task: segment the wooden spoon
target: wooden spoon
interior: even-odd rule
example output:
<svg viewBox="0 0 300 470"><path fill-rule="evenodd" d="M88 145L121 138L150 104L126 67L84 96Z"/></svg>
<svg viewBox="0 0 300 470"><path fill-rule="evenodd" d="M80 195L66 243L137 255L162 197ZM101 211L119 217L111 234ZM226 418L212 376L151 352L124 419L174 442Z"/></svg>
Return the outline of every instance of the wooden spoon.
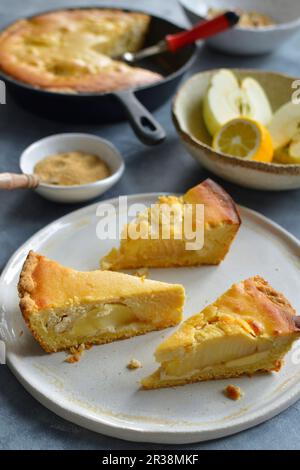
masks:
<svg viewBox="0 0 300 470"><path fill-rule="evenodd" d="M31 174L24 174L4 173L0 173L0 190L4 190L25 189L34 189L39 185L40 181L37 175Z"/></svg>

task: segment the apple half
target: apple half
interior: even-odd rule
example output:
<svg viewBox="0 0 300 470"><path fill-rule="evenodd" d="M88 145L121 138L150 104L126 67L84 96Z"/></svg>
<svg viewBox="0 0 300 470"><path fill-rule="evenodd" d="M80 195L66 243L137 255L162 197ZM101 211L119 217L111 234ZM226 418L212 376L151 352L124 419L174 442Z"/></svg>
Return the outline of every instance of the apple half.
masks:
<svg viewBox="0 0 300 470"><path fill-rule="evenodd" d="M279 149L289 144L293 139L297 139L294 145L293 142L290 147L291 154L297 153L299 156L299 144L300 136L299 138L300 128L300 104L296 104L292 102L288 102L282 106L275 112L272 120L269 126L269 131L272 137L273 145L275 150ZM296 137L298 134L298 138Z"/></svg>
<svg viewBox="0 0 300 470"><path fill-rule="evenodd" d="M233 119L240 117L247 117L267 126L270 122L272 118L272 110L267 95L259 83L254 79L250 77L246 77L239 83L234 73L226 69L222 69L213 76L209 88L204 99L203 110L204 121L209 132L213 136L228 122Z"/></svg>

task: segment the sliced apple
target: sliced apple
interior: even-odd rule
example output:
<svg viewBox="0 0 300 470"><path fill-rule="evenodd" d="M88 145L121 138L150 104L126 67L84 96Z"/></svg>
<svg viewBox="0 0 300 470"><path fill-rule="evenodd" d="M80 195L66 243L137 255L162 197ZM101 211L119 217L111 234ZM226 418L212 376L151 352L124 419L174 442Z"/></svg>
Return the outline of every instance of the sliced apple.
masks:
<svg viewBox="0 0 300 470"><path fill-rule="evenodd" d="M244 78L240 85L236 77L230 70L222 69L213 76L210 86L204 100L203 114L205 123L209 132L213 137L227 122L240 117L247 117L258 122L263 125L268 125L272 117L272 110L268 98L260 84L254 79L250 77Z"/></svg>
<svg viewBox="0 0 300 470"><path fill-rule="evenodd" d="M244 95L243 103L244 107L242 110L242 115L249 118L254 120L265 126L269 125L272 118L272 111L270 103L266 94L261 85L254 79L250 77L246 77L246 78L242 80L241 89Z"/></svg>
<svg viewBox="0 0 300 470"><path fill-rule="evenodd" d="M274 156L273 160L275 163L288 164L300 164L300 133L299 133L294 136L294 137L291 142L287 145L278 149L274 152Z"/></svg>
<svg viewBox="0 0 300 470"><path fill-rule="evenodd" d="M212 136L218 132L224 124L233 119L240 116L241 112L241 94L239 84L234 74L228 70L223 69L214 75L211 81L211 84L205 97L203 111L204 120L208 130Z"/></svg>
<svg viewBox="0 0 300 470"><path fill-rule="evenodd" d="M291 158L289 154L289 147L287 146L285 146L274 151L273 161L274 163L287 164L291 163Z"/></svg>
<svg viewBox="0 0 300 470"><path fill-rule="evenodd" d="M300 130L300 104L296 104L289 102L277 109L269 126L269 130L272 136L273 144L275 150L285 146L291 142L294 137Z"/></svg>
<svg viewBox="0 0 300 470"><path fill-rule="evenodd" d="M239 88L239 84L237 79L234 73L231 71L227 69L221 69L219 72L215 73L211 81L211 86L212 86L223 89L225 88L228 90Z"/></svg>
<svg viewBox="0 0 300 470"><path fill-rule="evenodd" d="M293 162L294 163L300 164L300 132L298 132L293 138L290 144L289 149L289 155Z"/></svg>

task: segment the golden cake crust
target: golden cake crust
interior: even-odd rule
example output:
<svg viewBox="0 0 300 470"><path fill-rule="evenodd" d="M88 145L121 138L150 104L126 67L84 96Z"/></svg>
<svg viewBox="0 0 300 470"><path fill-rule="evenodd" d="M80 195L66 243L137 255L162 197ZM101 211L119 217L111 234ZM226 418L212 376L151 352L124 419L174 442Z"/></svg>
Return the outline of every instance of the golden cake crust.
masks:
<svg viewBox="0 0 300 470"><path fill-rule="evenodd" d="M283 294L277 291L265 280L259 276L255 276L254 278L250 278L244 281L245 291L255 299L255 303L263 309L267 318L266 325L269 329L270 333L276 336L280 334L289 334L300 331L295 319L296 312L290 303Z"/></svg>
<svg viewBox="0 0 300 470"><path fill-rule="evenodd" d="M135 87L154 82L162 78L159 74L137 67L131 67L113 58L128 50L133 51L138 50L142 45L150 20L150 16L140 13L128 13L121 10L97 9L75 9L58 11L15 22L0 35L0 68L7 74L18 80L34 86L49 90L67 92L108 92L116 90Z"/></svg>
<svg viewBox="0 0 300 470"><path fill-rule="evenodd" d="M39 261L39 255L38 255L32 251L30 251L24 263L20 276L18 284L18 290L20 301L20 308L22 313L25 320L28 320L28 318L33 309L38 308L32 295L35 289L34 273Z"/></svg>
<svg viewBox="0 0 300 470"><path fill-rule="evenodd" d="M177 386L182 386L199 382L199 381L204 382L212 380L221 380L225 380L229 378L238 378L245 374L241 372L237 372L229 375L225 373L222 376L222 373L218 374L218 378L217 379L213 376L208 376L205 378L202 377L200 378L196 376L189 378L178 378L175 382L174 380L168 381L169 380L161 381L160 378L160 371L158 370L151 375L142 380L141 387L144 390L149 390L163 388L167 388ZM250 378L258 373L277 372L281 369L282 363L283 362L279 361L271 368L262 368L252 373L247 374Z"/></svg>
<svg viewBox="0 0 300 470"><path fill-rule="evenodd" d="M236 204L231 197L222 187L212 180L208 178L200 184L189 190L183 197L184 201L188 203L200 203L204 204L205 218L205 223L212 226L222 223L241 225L241 221Z"/></svg>

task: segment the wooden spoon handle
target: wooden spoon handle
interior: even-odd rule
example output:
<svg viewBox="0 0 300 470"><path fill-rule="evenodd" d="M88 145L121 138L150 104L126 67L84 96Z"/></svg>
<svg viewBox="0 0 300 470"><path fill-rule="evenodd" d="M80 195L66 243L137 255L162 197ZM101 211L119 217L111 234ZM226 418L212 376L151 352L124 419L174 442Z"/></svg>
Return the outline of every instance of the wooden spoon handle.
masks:
<svg viewBox="0 0 300 470"><path fill-rule="evenodd" d="M8 173L0 173L0 190L26 189L31 189L36 188L39 184L39 178L35 175L20 174Z"/></svg>

